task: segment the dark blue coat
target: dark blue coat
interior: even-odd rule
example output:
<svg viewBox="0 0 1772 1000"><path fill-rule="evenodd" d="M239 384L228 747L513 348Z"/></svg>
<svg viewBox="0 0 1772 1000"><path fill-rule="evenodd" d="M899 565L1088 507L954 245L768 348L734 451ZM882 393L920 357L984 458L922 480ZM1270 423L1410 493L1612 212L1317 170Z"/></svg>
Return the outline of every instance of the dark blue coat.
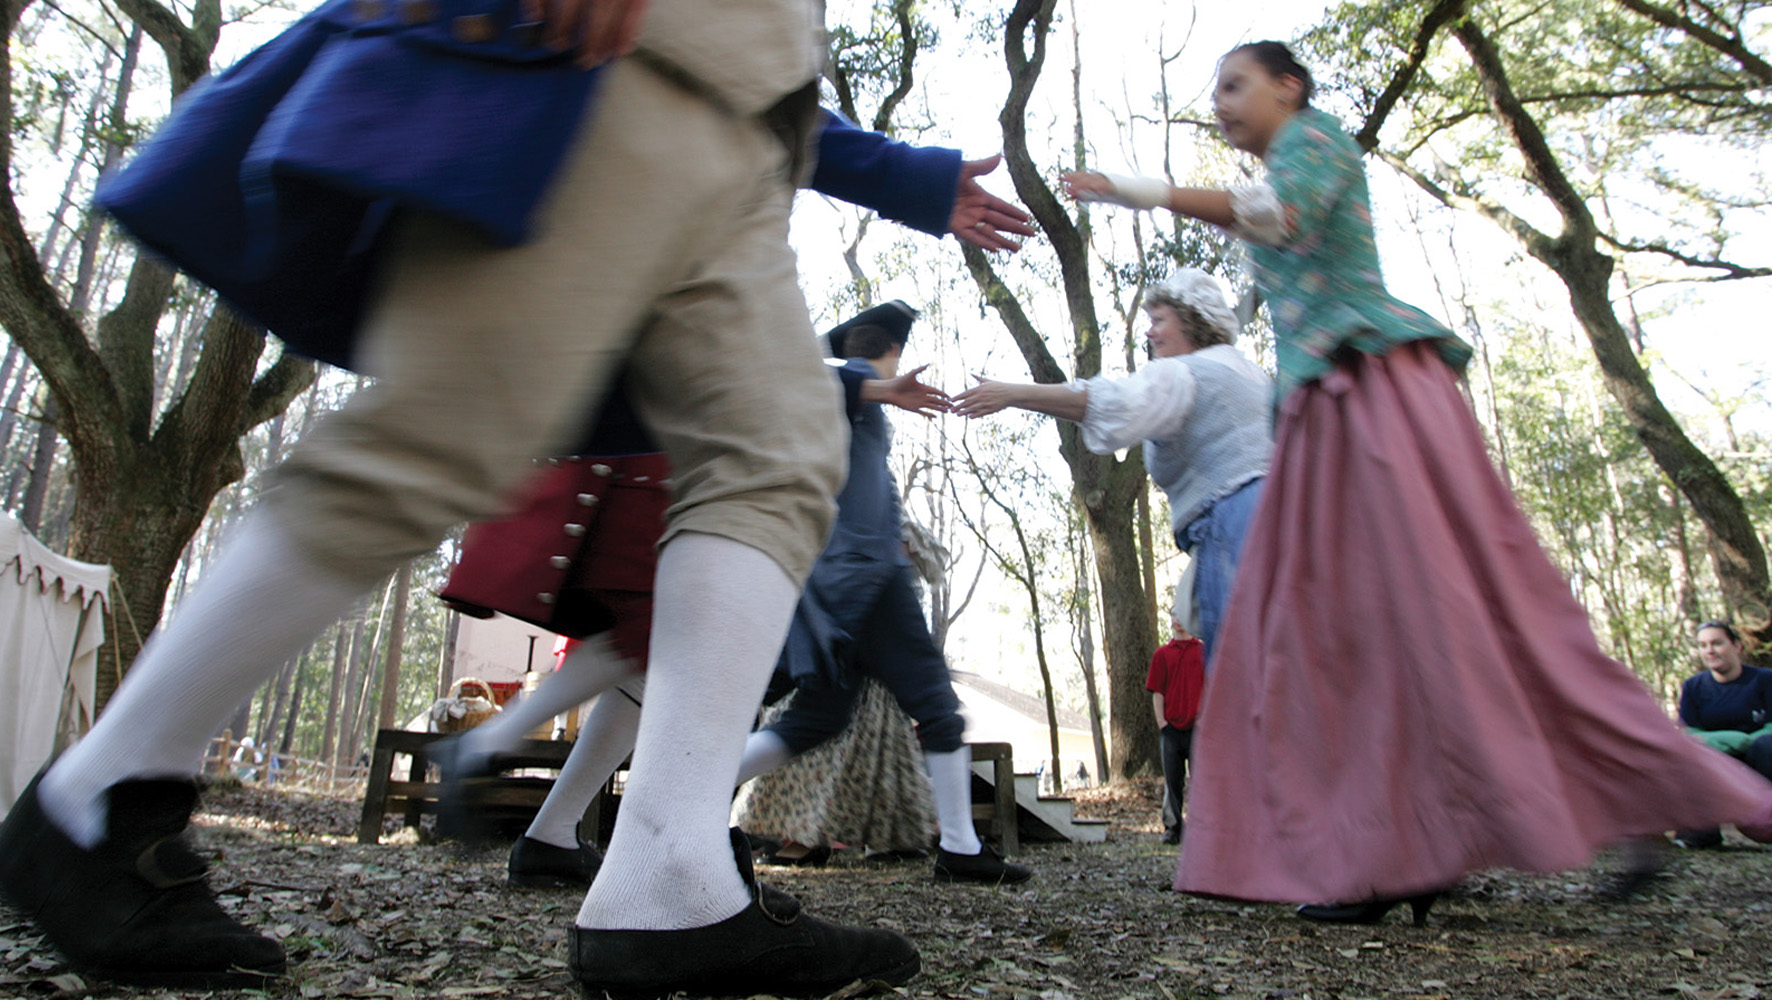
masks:
<svg viewBox="0 0 1772 1000"><path fill-rule="evenodd" d="M856 680L850 667L855 638L878 603L883 590L908 563L901 535L901 516L896 485L888 464L892 433L882 405L860 400L861 383L878 376L868 361L853 358L838 369L850 431L848 476L837 500L837 515L833 533L814 565L799 602L777 669L786 673L799 688L850 687Z"/></svg>
<svg viewBox="0 0 1772 1000"><path fill-rule="evenodd" d="M194 85L131 162L102 181L95 201L141 242L210 287L245 316L279 336L295 352L348 368L369 286L391 219L400 211L420 210L459 218L500 246L520 243L592 97L598 72L576 69L569 57L533 45L533 25L518 24L515 0L440 0L433 4L332 0L226 70ZM912 147L863 130L828 112L813 187L930 233L944 233L961 162L958 150Z"/></svg>

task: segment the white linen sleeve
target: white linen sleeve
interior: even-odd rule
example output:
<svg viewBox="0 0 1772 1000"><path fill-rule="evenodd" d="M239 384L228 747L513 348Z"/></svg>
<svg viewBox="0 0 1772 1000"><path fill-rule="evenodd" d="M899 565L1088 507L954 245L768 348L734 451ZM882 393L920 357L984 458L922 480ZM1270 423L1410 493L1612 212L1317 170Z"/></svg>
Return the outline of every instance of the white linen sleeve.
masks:
<svg viewBox="0 0 1772 1000"><path fill-rule="evenodd" d="M1080 384L1088 390L1087 409L1081 425L1085 446L1097 454L1108 454L1147 440L1159 440L1174 436L1187 420L1197 394L1197 382L1189 366L1179 358L1165 358L1156 360L1125 378L1098 377L1085 380Z"/></svg>
<svg viewBox="0 0 1772 1000"><path fill-rule="evenodd" d="M1234 188L1229 191L1233 217L1232 230L1234 234L1250 242L1265 246L1274 247L1283 245L1290 237L1285 208L1274 188L1265 181Z"/></svg>

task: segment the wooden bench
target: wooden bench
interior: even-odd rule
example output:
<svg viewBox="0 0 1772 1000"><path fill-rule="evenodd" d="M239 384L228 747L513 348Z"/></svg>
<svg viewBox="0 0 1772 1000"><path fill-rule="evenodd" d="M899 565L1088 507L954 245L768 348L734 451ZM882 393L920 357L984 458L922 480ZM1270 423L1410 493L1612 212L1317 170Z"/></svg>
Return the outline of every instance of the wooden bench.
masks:
<svg viewBox="0 0 1772 1000"><path fill-rule="evenodd" d="M391 811L403 812L406 826L416 826L425 813L436 813L442 785L427 778L427 747L448 735L384 729L377 732L357 839L360 844L378 844L385 816ZM1000 742L971 744L973 762L990 762L993 769L993 790L990 796L973 804L973 816L984 834L995 839L1005 856L1019 853L1019 836L1012 745ZM494 787L476 789L475 802L483 807L533 811L538 808L553 785L552 778L503 776ZM568 741L524 740L508 754L510 770L540 768L560 770L574 745ZM605 843L619 800L612 779L587 812L590 838ZM396 755L409 755L410 765L406 780L395 780L393 774Z"/></svg>
<svg viewBox="0 0 1772 1000"><path fill-rule="evenodd" d="M363 844L378 844L383 820L390 810L404 813L406 826L416 826L424 813L436 813L442 783L427 780L427 747L448 735L384 729L377 732L357 840ZM532 813L541 805L553 783L551 778L505 776L489 787L475 789L475 804L493 809L526 810ZM574 745L568 741L524 740L508 754L510 769L544 768L559 771ZM407 780L394 780L395 756L401 754L410 755L411 763ZM609 796L599 796L596 805L604 805Z"/></svg>
<svg viewBox="0 0 1772 1000"><path fill-rule="evenodd" d="M1019 835L1012 744L1002 742L970 743L974 763L991 762L993 769L993 795L989 800L980 802L975 799L973 813L975 822L982 822L986 835L994 837L1005 857L1019 852Z"/></svg>

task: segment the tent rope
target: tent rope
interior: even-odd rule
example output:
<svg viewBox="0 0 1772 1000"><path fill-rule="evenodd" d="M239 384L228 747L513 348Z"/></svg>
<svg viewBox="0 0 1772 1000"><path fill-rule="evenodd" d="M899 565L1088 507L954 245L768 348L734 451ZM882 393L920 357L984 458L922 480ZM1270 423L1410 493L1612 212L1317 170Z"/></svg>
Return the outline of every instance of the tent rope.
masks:
<svg viewBox="0 0 1772 1000"><path fill-rule="evenodd" d="M144 643L129 603L114 575L110 587L112 596L121 607L133 637L139 650ZM114 639L111 644L113 652L113 666L116 682L119 686L124 678L119 645Z"/></svg>

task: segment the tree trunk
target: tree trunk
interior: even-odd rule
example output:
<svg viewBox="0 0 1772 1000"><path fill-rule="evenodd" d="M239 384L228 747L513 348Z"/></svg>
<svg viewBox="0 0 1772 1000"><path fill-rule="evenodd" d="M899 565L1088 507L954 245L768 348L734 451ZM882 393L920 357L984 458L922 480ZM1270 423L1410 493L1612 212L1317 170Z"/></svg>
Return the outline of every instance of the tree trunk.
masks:
<svg viewBox="0 0 1772 1000"><path fill-rule="evenodd" d="M382 689L378 717L379 728L397 728L400 722L397 718L400 668L411 582L411 564L402 564L397 572L394 587L395 600L382 679Z"/></svg>
<svg viewBox="0 0 1772 1000"><path fill-rule="evenodd" d="M1079 546L1075 545L1074 534L1072 547L1075 551L1074 569L1081 592L1078 603L1080 615L1080 646L1079 657L1084 683L1091 738L1096 762L1096 774L1103 776L1104 782L1110 771L1110 762L1105 735L1099 695L1094 670L1094 645L1092 617L1090 611L1093 603L1088 571Z"/></svg>
<svg viewBox="0 0 1772 1000"><path fill-rule="evenodd" d="M446 620L444 639L438 668L436 697L440 699L447 697L452 683L460 626L460 614L452 609L445 610Z"/></svg>
<svg viewBox="0 0 1772 1000"><path fill-rule="evenodd" d="M370 720L368 712L370 697L378 674L374 668L376 656L383 648L383 641L387 631L391 594L396 578L391 576L382 593L376 617L376 628L371 641L354 656L354 674L360 681L360 687L355 687L352 692L351 724L345 732L348 756L353 761L359 760L364 748L365 731Z"/></svg>
<svg viewBox="0 0 1772 1000"><path fill-rule="evenodd" d="M301 680L303 661L297 660L290 700L281 734L277 741L276 752L292 756L295 752L295 739L305 687Z"/></svg>
<svg viewBox="0 0 1772 1000"><path fill-rule="evenodd" d="M1552 239L1515 221L1512 228L1531 254L1558 274L1598 361L1608 389L1655 462L1688 499L1708 531L1708 544L1725 603L1735 621L1762 642L1772 641L1772 583L1765 550L1743 502L1723 472L1688 437L1661 400L1637 358L1610 298L1613 258L1597 248L1598 228L1591 211L1567 176L1539 126L1513 90L1500 53L1473 17L1457 20L1452 31L1465 48L1497 116L1525 159L1528 174L1559 210L1565 230Z"/></svg>
<svg viewBox="0 0 1772 1000"><path fill-rule="evenodd" d="M1102 630L1109 664L1110 734L1113 773L1124 778L1160 773L1160 743L1149 722L1144 685L1150 652L1157 644L1151 597L1144 589L1135 539L1126 513L1134 508L1134 496L1146 488L1142 469L1121 461L1108 471L1105 488L1081 497L1089 521L1096 572L1101 587L1105 621L1115 624Z"/></svg>
<svg viewBox="0 0 1772 1000"><path fill-rule="evenodd" d="M59 436L56 426L59 410L55 397L46 398L33 449L33 457L19 519L25 531L41 535L42 512L48 492L50 479L54 472L55 458Z"/></svg>
<svg viewBox="0 0 1772 1000"><path fill-rule="evenodd" d="M341 698L349 659L350 631L354 624L351 618L337 623L334 627L335 639L320 753L318 759L336 767L338 762L337 745L338 720L341 714Z"/></svg>
<svg viewBox="0 0 1772 1000"><path fill-rule="evenodd" d="M1142 685L1149 650L1157 644L1151 600L1142 583L1135 532L1136 490L1144 489L1142 462L1089 454L1083 446L1076 426L1059 421L1060 450L1071 472L1073 499L1083 508L1102 590L1102 618L1109 677L1110 779L1154 773L1160 768L1159 750L1144 708ZM1017 0L1007 19L1003 36L1011 87L999 117L1005 161L1019 198L1035 218L1056 253L1074 344L1075 375L1086 378L1101 372L1102 348L1094 304L1086 236L1065 211L1029 150L1027 136L1028 103L1043 66L1056 0ZM1065 382L1066 374L984 253L969 245L961 247L969 269L987 304L996 311L1019 348L1036 382Z"/></svg>
<svg viewBox="0 0 1772 1000"><path fill-rule="evenodd" d="M169 576L216 493L240 475L239 438L278 411L313 378L313 364L286 355L261 375L257 372L265 338L220 309L202 332L203 350L187 390L160 412L153 407L156 331L174 291L172 273L147 256L137 256L126 281L99 280L98 251L84 252L74 301L63 303L25 231L14 190L12 39L21 3L5 7L0 32L0 178L0 325L33 361L57 407L78 486L69 522L68 551L74 558L113 566L118 606L129 619L109 631L101 659L127 667L160 618ZM175 93L204 72L222 20L219 0L199 0L176 13L152 0L129 0L125 5L166 54ZM111 110L104 161L116 157L115 138L128 134L124 118L131 73L122 72ZM116 670L101 671L97 703L102 710L116 684ZM123 296L113 304L98 293L120 286ZM88 220L89 236L100 224Z"/></svg>
<svg viewBox="0 0 1772 1000"><path fill-rule="evenodd" d="M1167 587L1159 587L1156 575L1156 548L1149 489L1139 490L1135 516L1136 536L1139 548L1141 579L1146 593L1152 601L1155 626L1159 635L1164 631L1164 624L1169 616L1160 610Z"/></svg>
<svg viewBox="0 0 1772 1000"><path fill-rule="evenodd" d="M259 745L268 749L275 745L290 702L295 677L306 651L287 662L277 676L271 703L271 708L259 731Z"/></svg>

